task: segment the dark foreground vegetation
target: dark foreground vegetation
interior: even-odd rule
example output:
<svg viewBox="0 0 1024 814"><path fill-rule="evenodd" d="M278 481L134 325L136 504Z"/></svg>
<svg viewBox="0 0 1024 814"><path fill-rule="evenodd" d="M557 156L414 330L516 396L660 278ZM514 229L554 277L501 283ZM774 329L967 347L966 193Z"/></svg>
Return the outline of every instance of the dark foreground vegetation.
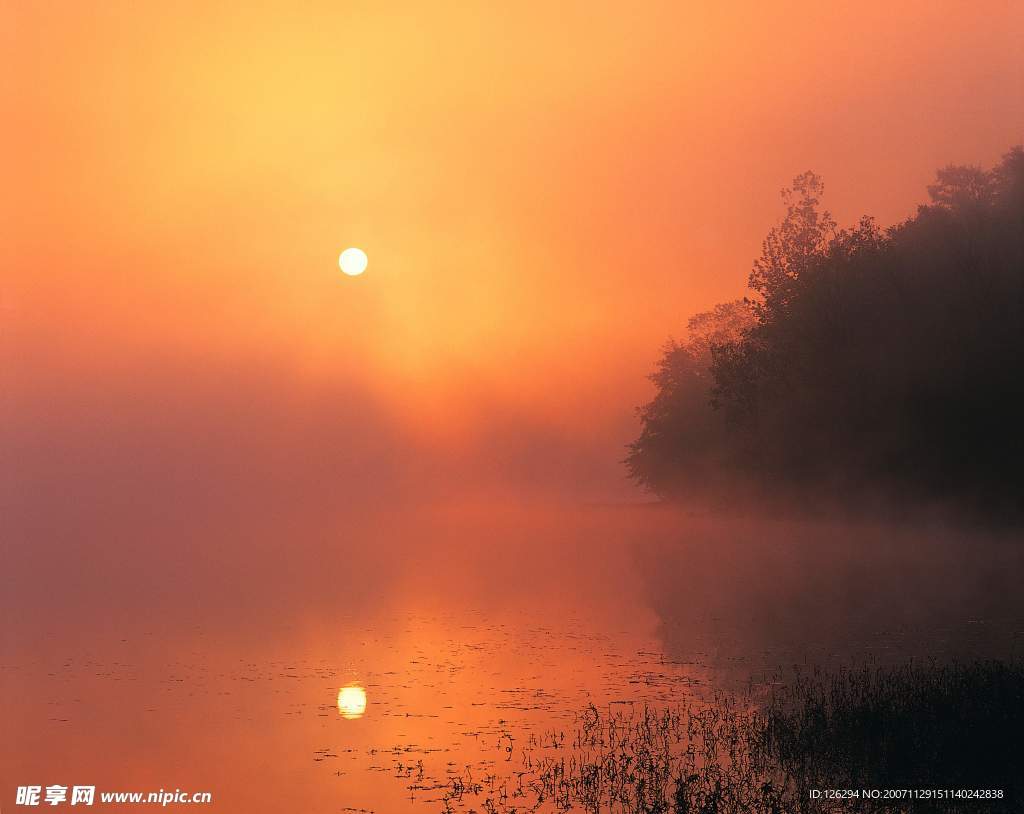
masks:
<svg viewBox="0 0 1024 814"><path fill-rule="evenodd" d="M1024 811L1024 752L1017 745L1024 722L1024 663L989 661L941 666L865 667L844 671L801 674L767 694L723 695L683 710L653 710L614 705L606 713L592 707L581 716L575 736L554 732L532 741L517 755L509 744L507 759L515 774L498 782L492 776L475 783L460 777L450 781L442 799L445 811L468 810L507 814L534 811L619 812L623 814L792 814L808 812L967 812L985 814ZM850 791L850 796L828 798L825 789Z"/></svg>
<svg viewBox="0 0 1024 814"><path fill-rule="evenodd" d="M941 800L863 801L851 810L966 811L1024 811L1024 752L1016 746L1024 721L1024 663L987 661L946 666L910 665L894 668L863 668L840 672L799 675L791 686L772 698L762 721L765 753L785 770L795 788L902 789L915 790L1001 792L1003 797L958 798Z"/></svg>
<svg viewBox="0 0 1024 814"><path fill-rule="evenodd" d="M738 483L835 497L870 492L937 500L953 499L988 509L1017 507L1024 483L1021 413L1024 390L1024 150L1017 146L993 169L947 166L928 190L931 201L905 222L883 230L868 216L851 228L840 228L819 205L823 184L812 172L800 176L782 193L788 210L782 222L769 233L749 278L751 297L720 305L690 320L687 340L669 342L652 378L658 390L653 400L641 408L642 434L631 446L626 463L633 479L662 497L719 493Z"/></svg>

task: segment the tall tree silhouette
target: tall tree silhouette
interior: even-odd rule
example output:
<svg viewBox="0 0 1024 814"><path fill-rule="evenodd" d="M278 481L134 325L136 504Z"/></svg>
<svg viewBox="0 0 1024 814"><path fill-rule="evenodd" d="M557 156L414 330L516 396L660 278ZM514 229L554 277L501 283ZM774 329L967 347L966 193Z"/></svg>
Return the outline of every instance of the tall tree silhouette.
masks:
<svg viewBox="0 0 1024 814"><path fill-rule="evenodd" d="M708 334L699 354L694 344L669 343L654 376L656 397L640 410L642 434L630 447L627 465L634 479L658 494L673 495L732 478L840 493L899 488L925 495L1013 504L1023 483L1021 414L1024 386L1024 150L1016 146L994 170L951 166L940 170L928 191L931 201L904 223L883 230L869 216L844 229L820 205L824 185L814 173L802 173L783 193L786 215L768 234L750 275L751 300L729 304L697 318L698 326L730 312L747 314L727 331Z"/></svg>

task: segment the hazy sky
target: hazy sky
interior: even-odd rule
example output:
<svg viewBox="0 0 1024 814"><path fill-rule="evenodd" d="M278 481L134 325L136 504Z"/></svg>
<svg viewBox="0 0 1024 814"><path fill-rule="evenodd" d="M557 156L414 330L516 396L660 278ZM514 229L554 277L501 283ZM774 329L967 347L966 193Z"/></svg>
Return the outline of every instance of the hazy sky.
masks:
<svg viewBox="0 0 1024 814"><path fill-rule="evenodd" d="M807 168L825 176L828 204L842 223L869 211L886 224L912 213L936 167L951 162L990 164L1024 136L1024 5L1014 2L660 4L540 3L7 3L0 10L0 102L3 120L2 286L3 444L19 463L4 491L39 508L72 492L83 506L124 494L192 509L246 496L389 495L505 484L556 489L585 499L627 494L619 463L660 344L694 312L740 295L764 233L780 215L779 188ZM364 277L342 278L337 253L348 244L365 248L371 263Z"/></svg>

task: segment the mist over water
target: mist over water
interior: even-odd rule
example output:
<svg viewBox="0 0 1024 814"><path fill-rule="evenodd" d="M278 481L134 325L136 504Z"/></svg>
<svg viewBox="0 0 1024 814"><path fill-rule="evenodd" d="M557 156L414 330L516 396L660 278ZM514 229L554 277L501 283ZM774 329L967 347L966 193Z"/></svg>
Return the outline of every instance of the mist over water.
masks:
<svg viewBox="0 0 1024 814"><path fill-rule="evenodd" d="M3 746L4 783L85 781L111 788L184 788L213 791L219 811L273 811L285 797L310 810L351 807L380 811L440 810L455 781L512 782L523 761L544 754L544 738L572 731L590 703L605 711L661 708L711 697L717 689L767 681L788 665L1019 655L1022 609L1011 584L1022 557L1010 538L962 526L740 517L655 507L485 501L423 504L397 499L348 509L334 518L312 515L198 519L127 533L86 536L7 551L3 612L18 623L4 626L1 675L4 719L24 736ZM366 710L355 717L338 708L339 689L356 686L365 692ZM465 811L480 799L471 794L448 804Z"/></svg>
<svg viewBox="0 0 1024 814"><path fill-rule="evenodd" d="M1007 167L1024 123L1023 4L7 4L0 10L0 807L5 813L17 787L94 784L99 791L210 791L215 812L487 813L566 810L564 792L594 765L581 732L686 730L679 708L693 705L714 728L728 692L741 719L791 668L1020 657L1021 528L982 527L945 506L908 511L892 465L938 485L984 469L980 496L1016 503L1020 229L990 230L988 196L1009 176L959 164ZM919 258L851 290L813 286L799 330L763 335L818 360L796 391L781 377L774 440L753 457L711 407L718 318L750 327L741 299L758 247L796 248L762 292L788 292L789 258L864 212L906 226L936 168L949 163ZM726 460L776 463L759 481L797 472L788 511L746 496ZM776 190L796 175L832 217L798 205L812 231L770 228L782 214ZM889 506L839 513L811 495L870 483ZM648 503L626 471L660 495L689 479L707 505ZM854 259L885 236L865 219L834 257ZM861 336L841 388L829 340ZM370 258L364 275L337 268L339 251L358 245ZM857 406L896 406L887 433Z"/></svg>
<svg viewBox="0 0 1024 814"><path fill-rule="evenodd" d="M788 515L746 502L676 508L640 502L608 455L619 430L603 424L589 440L509 408L466 428L471 444L427 439L355 383L318 383L270 369L165 362L161 368L131 365L104 375L21 365L0 434L20 467L2 483L4 534L0 583L0 712L13 737L0 744L0 780L5 786L82 782L110 790L182 789L213 792L218 812L278 811L284 799L306 810L469 811L567 752L589 706L634 720L644 711L710 703L717 691L770 683L791 666L1019 656L1022 610L1014 582L1022 564L1016 529L984 529L948 515Z"/></svg>

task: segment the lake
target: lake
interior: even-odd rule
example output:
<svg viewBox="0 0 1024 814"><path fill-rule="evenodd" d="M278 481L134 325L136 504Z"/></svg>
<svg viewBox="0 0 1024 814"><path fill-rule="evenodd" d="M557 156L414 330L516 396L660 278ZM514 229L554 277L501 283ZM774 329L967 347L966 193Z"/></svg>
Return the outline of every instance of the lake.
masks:
<svg viewBox="0 0 1024 814"><path fill-rule="evenodd" d="M403 812L563 810L569 801L544 796L540 777L558 761L579 762L581 730L592 713L636 722L648 711L714 705L718 692L742 692L784 681L790 667L1019 656L1024 615L1015 585L1022 558L1013 536L924 520L913 523L845 522L690 513L654 507L485 506L370 508L325 521L277 517L262 523L166 524L125 536L121 531L65 539L62 547L11 548L5 624L0 673L6 734L0 746L4 799L13 802L17 785L95 785L99 791L209 791L214 812L296 811Z"/></svg>

